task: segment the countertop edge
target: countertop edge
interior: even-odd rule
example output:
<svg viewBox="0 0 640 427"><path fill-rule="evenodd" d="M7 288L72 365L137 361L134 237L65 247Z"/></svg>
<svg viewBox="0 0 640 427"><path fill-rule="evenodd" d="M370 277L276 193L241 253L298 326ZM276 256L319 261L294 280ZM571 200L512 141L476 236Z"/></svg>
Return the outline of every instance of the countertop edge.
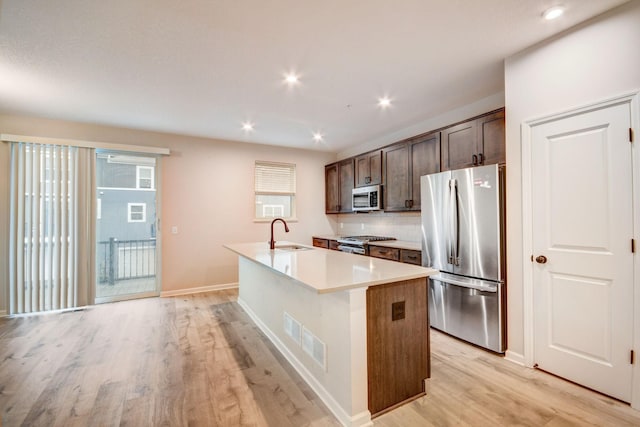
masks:
<svg viewBox="0 0 640 427"><path fill-rule="evenodd" d="M367 281L368 282L358 282L334 286L327 289L321 289L292 276L273 268L246 254L233 248L233 244L223 244L222 246L230 251L267 269L276 273L280 276L293 281L318 294L322 294L359 289L366 289L370 287L392 283L428 277L439 273L439 271L431 268L419 266L414 266L427 270L427 271L405 274L383 279ZM392 261L374 258L378 262L385 262L396 263L396 261ZM330 251L329 249L319 248L312 248L318 250Z"/></svg>

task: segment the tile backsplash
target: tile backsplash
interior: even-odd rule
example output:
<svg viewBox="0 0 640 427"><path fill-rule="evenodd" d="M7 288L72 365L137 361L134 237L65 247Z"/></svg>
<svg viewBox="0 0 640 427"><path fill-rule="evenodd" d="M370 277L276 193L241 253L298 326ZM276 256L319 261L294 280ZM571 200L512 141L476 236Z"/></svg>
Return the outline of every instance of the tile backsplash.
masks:
<svg viewBox="0 0 640 427"><path fill-rule="evenodd" d="M344 214L337 215L335 222L335 234L343 236L352 235L370 235L394 237L399 240L415 242L421 242L421 216L420 212L405 212L401 213L379 212L370 212L372 213Z"/></svg>

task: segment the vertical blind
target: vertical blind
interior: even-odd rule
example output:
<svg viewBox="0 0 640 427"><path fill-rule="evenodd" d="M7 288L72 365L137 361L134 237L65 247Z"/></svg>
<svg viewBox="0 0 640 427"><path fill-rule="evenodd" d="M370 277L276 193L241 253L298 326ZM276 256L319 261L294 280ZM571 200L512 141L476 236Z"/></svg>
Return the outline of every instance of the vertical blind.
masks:
<svg viewBox="0 0 640 427"><path fill-rule="evenodd" d="M9 264L10 314L69 308L86 305L91 301L92 253L93 196L94 180L93 175L94 149L69 146L34 144L17 142L11 144L11 211Z"/></svg>

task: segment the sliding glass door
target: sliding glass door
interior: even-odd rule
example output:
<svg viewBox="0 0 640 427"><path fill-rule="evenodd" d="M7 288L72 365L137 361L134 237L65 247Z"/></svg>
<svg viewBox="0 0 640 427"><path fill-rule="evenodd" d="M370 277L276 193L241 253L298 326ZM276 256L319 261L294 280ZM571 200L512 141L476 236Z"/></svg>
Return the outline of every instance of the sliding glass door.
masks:
<svg viewBox="0 0 640 427"><path fill-rule="evenodd" d="M157 228L157 160L154 156L137 155L103 151L96 154L96 303L159 295Z"/></svg>

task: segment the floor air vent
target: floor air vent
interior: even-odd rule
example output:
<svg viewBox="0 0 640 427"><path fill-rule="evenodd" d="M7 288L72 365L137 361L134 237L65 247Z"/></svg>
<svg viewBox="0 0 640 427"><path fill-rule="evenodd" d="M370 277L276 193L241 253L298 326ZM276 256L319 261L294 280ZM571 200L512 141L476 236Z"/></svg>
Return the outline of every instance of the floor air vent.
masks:
<svg viewBox="0 0 640 427"><path fill-rule="evenodd" d="M318 338L312 333L307 329L303 327L302 334L302 347L305 352L317 363L326 371L326 344Z"/></svg>

